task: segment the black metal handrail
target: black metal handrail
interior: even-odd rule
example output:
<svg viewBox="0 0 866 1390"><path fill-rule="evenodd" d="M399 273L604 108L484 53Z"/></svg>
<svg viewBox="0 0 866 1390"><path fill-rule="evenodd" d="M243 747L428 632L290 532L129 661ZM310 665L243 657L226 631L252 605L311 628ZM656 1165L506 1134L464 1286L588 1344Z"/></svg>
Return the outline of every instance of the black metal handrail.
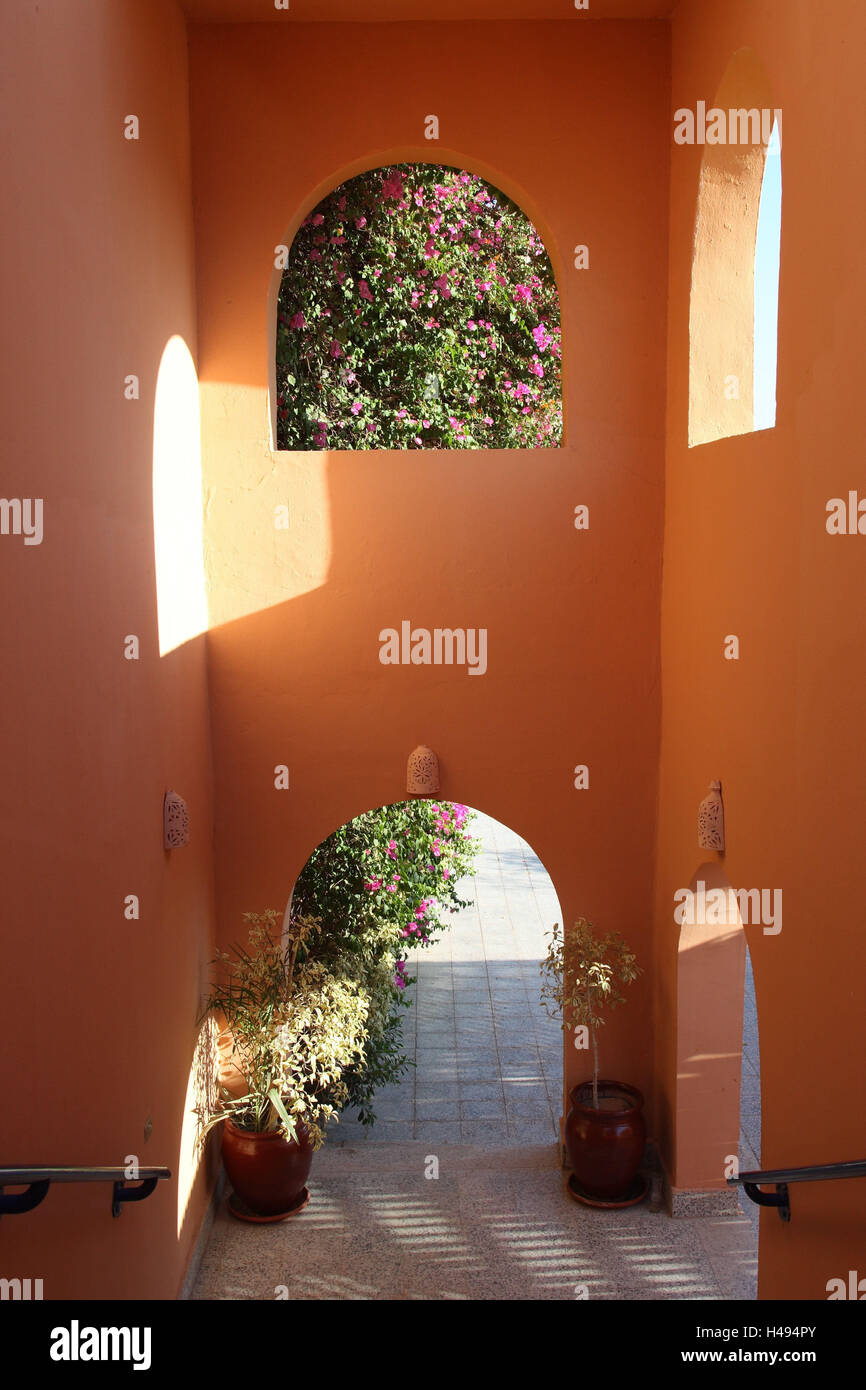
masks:
<svg viewBox="0 0 866 1390"><path fill-rule="evenodd" d="M789 1223L791 1216L790 1199L788 1189L788 1183L819 1181L831 1181L854 1178L866 1178L866 1159L840 1163L813 1165L793 1168L747 1171L726 1180L728 1186L741 1185L749 1199L759 1206L776 1207L782 1220ZM767 1193L760 1190L760 1184L775 1184L776 1193Z"/></svg>
<svg viewBox="0 0 866 1390"><path fill-rule="evenodd" d="M141 1181L139 1186L128 1186L128 1166L36 1166L0 1167L0 1216L23 1213L37 1207L46 1196L52 1182L59 1183L94 1182L110 1181L113 1185L111 1212L114 1217L120 1216L124 1204L145 1199L154 1191L158 1181L171 1178L170 1168L164 1166L138 1167L134 1181ZM26 1185L26 1192L5 1194L4 1187Z"/></svg>

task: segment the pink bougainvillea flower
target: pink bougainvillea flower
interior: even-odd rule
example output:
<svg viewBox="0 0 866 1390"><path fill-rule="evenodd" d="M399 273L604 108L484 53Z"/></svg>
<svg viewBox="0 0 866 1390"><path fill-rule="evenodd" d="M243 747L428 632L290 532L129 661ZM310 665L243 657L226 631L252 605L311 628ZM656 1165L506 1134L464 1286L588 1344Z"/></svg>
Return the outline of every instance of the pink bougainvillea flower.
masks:
<svg viewBox="0 0 866 1390"><path fill-rule="evenodd" d="M360 217L355 219L355 226L357 230L363 230L367 225L367 220L365 216Z"/></svg>
<svg viewBox="0 0 866 1390"><path fill-rule="evenodd" d="M324 217L320 212L314 216L312 220L312 224L314 227L318 227L322 225L324 221Z"/></svg>
<svg viewBox="0 0 866 1390"><path fill-rule="evenodd" d="M313 261L321 261L322 257L321 252L316 249L312 250L309 259Z"/></svg>
<svg viewBox="0 0 866 1390"><path fill-rule="evenodd" d="M363 279L359 281L359 296L363 299L373 303L373 297L368 284L367 281Z"/></svg>
<svg viewBox="0 0 866 1390"><path fill-rule="evenodd" d="M483 423L489 426L493 424L493 419L486 415L483 419Z"/></svg>
<svg viewBox="0 0 866 1390"><path fill-rule="evenodd" d="M389 176L383 180L381 192L383 198L399 200L402 199L404 191L404 175L398 170L393 170Z"/></svg>
<svg viewBox="0 0 866 1390"><path fill-rule="evenodd" d="M543 322L537 325L532 334L534 340L539 351L544 351L547 345L547 335L546 328Z"/></svg>
<svg viewBox="0 0 866 1390"><path fill-rule="evenodd" d="M514 298L517 303L522 304L527 304L531 302L532 296L532 291L530 287L522 284L516 284L514 291Z"/></svg>
<svg viewBox="0 0 866 1390"><path fill-rule="evenodd" d="M368 422L366 428L368 432L373 432L377 429L377 424L373 422Z"/></svg>
<svg viewBox="0 0 866 1390"><path fill-rule="evenodd" d="M429 429L431 425L431 421L428 419L426 419L421 422L424 429Z"/></svg>
<svg viewBox="0 0 866 1390"><path fill-rule="evenodd" d="M289 327L298 330L306 328L306 321L303 312L299 311L293 315L289 322Z"/></svg>
<svg viewBox="0 0 866 1390"><path fill-rule="evenodd" d="M330 344L329 351L330 356L335 359L339 359L344 355L340 344L337 339L332 339Z"/></svg>

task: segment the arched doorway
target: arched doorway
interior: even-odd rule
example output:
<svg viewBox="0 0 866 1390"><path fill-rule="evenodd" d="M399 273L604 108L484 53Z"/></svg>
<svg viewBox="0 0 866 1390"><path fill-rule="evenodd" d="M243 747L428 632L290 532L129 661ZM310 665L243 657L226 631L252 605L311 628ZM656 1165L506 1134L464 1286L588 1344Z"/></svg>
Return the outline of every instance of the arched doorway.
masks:
<svg viewBox="0 0 866 1390"><path fill-rule="evenodd" d="M369 1103L349 1105L328 1132L328 1143L369 1146L383 1143L470 1144L486 1147L557 1144L562 1094L562 1035L559 1027L540 1006L539 962L546 952L545 932L562 920L556 891L538 856L523 838L489 815L467 809L466 829L478 844L473 873L458 880L453 896L462 903L441 932L431 932L431 939L403 952L404 968L397 975L403 1045L408 1066L376 1088ZM307 866L298 878L290 910L309 905L311 894L303 891ZM374 870L375 893L388 893L388 886ZM411 981L404 990L399 984L400 974ZM327 841L315 852L326 858ZM379 810L397 813L399 806Z"/></svg>

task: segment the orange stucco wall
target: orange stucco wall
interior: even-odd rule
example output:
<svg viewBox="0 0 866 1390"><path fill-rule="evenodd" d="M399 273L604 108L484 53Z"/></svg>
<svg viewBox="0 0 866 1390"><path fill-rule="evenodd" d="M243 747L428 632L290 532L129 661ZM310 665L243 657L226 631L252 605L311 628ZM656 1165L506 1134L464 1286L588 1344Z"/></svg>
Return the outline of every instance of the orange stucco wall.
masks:
<svg viewBox="0 0 866 1390"><path fill-rule="evenodd" d="M421 741L440 753L444 795L481 807L529 838L553 878L567 923L581 913L628 936L647 972L603 1036L603 1070L640 1086L675 1186L708 1186L705 1149L685 1141L682 1060L730 1047L712 970L679 970L673 894L696 874L696 810L711 778L723 780L729 847L719 870L732 885L784 890L784 930L776 937L747 926L759 1004L766 1165L862 1158L866 1093L861 984L866 953L858 906L863 762L862 539L827 537L824 505L860 482L861 330L866 314L861 244L866 133L858 108L866 23L861 0L835 0L830 17L806 0L684 0L666 23L187 26L172 0L94 0L87 6L8 7L2 19L11 128L4 235L5 495L44 498L44 543L0 536L6 644L3 747L4 1059L21 1097L4 1115L3 1163L167 1163L183 1176L113 1222L106 1186L56 1187L36 1212L2 1221L0 1276L43 1278L46 1298L174 1297L205 1209L206 1173L193 1180L183 1125L199 998L214 935L235 937L243 910L284 905L311 849L358 811L403 797L407 753ZM563 312L565 445L558 451L461 454L282 454L271 451L268 402L276 279L273 254L322 195L353 172L408 158L473 167L523 205L544 236L559 278ZM688 449L690 284L701 149L672 145L673 110L715 97L734 52L751 46L784 118L784 209L778 427ZM152 495L154 398L163 349L177 335L189 345L200 379L209 631L159 656ZM827 1281L854 1268L866 1234L861 1183L797 1186L791 1225L762 1216L761 1296L822 1299ZM406 619L421 627L486 627L489 671L381 666L377 633ZM190 803L192 843L168 856L162 847L161 798L170 786ZM741 661L722 660L726 634L740 635ZM426 114L440 116L441 142L423 141ZM572 269L574 245L590 246L591 270ZM590 790L573 790L574 765L589 765ZM140 141L122 139L127 113L141 119ZM142 399L124 400L123 378L136 372ZM140 661L122 659L127 634L140 637ZM574 531L576 505L590 506L590 531ZM289 765L290 790L274 790L275 765ZM123 918L126 895L139 895L140 921ZM570 1048L568 1085L588 1070ZM274 528L274 508L289 507L289 530Z"/></svg>
<svg viewBox="0 0 866 1390"><path fill-rule="evenodd" d="M866 136L861 107L866 15L858 0L817 7L804 0L732 0L723 7L682 0L673 22L671 111L713 99L733 54L748 44L765 64L775 106L783 108L783 216L778 414L776 429L688 449L689 285L701 149L684 146L672 152L668 446L663 603L663 718L657 898L657 1062L660 1128L678 1186L689 1186L688 1155L678 1155L675 1129L676 1037L662 1022L671 1013L677 940L672 893L689 882L701 855L695 844L696 809L712 777L723 781L727 829L726 876L735 886L781 888L785 921L778 937L746 926L756 983L761 1055L764 1167L790 1166L863 1157L866 1096L862 982L866 957L858 879L862 856L861 806L866 738L861 712L864 683L862 538L827 536L825 505L862 483L862 334L866 297L862 252ZM759 1292L762 1297L824 1299L827 1280L857 1266L866 1235L863 1183L805 1184L792 1189L793 1219L786 1227L772 1211L762 1213ZM740 661L722 660L725 635L740 636Z"/></svg>
<svg viewBox="0 0 866 1390"><path fill-rule="evenodd" d="M359 811L404 797L407 754L422 741L440 754L443 793L497 816L528 838L552 875L567 922L582 913L626 934L648 966L659 715L658 633L663 469L668 35L663 24L597 26L584 33L565 25L337 26L191 28L191 101L210 610L209 653L217 795L216 845L220 932L235 936L243 910L285 906L300 868L319 840ZM522 204L544 235L558 274L562 304L566 444L556 452L290 454L270 452L268 394L275 252L321 195L353 172L404 159L439 161L478 170ZM488 671L478 678L461 668L381 666L378 633L406 619L419 626L488 629ZM603 1041L604 1068L651 1092L651 992L647 976ZM439 115L441 142L424 142L424 117ZM591 271L573 269L575 244L590 246ZM571 1083L587 1074L586 1060L570 1049ZM574 790L575 765L589 765L590 790ZM575 531L574 508L590 507L590 530ZM274 508L289 505L289 531L275 531ZM289 766L290 790L273 787L277 764Z"/></svg>
<svg viewBox="0 0 866 1390"><path fill-rule="evenodd" d="M2 766L3 914L2 1020L6 1098L1 1129L3 1164L120 1164L132 1153L144 1164L169 1164L175 1177L146 1201L112 1220L108 1184L53 1187L37 1211L1 1220L0 1276L43 1278L45 1298L175 1297L205 1208L202 1180L195 1184L184 1216L181 1135L201 978L212 953L211 789L205 659L201 637L160 660L157 636L151 491L154 391L163 348L176 333L196 352L185 28L172 3L95 0L87 5L8 5L3 10L4 102L13 136L6 150L3 265L3 494L44 499L43 544L24 547L22 537L0 536L4 629ZM162 800L168 786L182 793L191 808L192 843L170 856L162 848ZM139 115L141 139L127 142L122 125L127 114ZM140 375L141 399L124 400L124 376ZM124 899L132 893L140 898L140 920L125 920ZM125 636L140 638L140 660L124 660Z"/></svg>

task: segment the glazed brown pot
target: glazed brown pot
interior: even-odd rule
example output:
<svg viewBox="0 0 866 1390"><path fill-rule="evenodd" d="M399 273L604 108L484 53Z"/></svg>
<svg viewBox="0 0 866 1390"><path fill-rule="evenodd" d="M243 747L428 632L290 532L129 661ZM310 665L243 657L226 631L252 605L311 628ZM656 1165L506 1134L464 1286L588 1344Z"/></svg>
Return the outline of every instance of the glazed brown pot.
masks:
<svg viewBox="0 0 866 1390"><path fill-rule="evenodd" d="M238 1128L230 1119L223 1124L222 1155L228 1176L237 1195L250 1210L263 1216L274 1216L290 1211L300 1199L312 1166L313 1146L302 1124L297 1124L298 1142L288 1141L276 1132L254 1133Z"/></svg>
<svg viewBox="0 0 866 1390"><path fill-rule="evenodd" d="M565 1121L565 1142L569 1160L578 1184L589 1196L611 1201L623 1199L629 1194L643 1158L646 1136L642 1094L635 1088L617 1081L598 1080L599 1110L593 1108L592 1082L581 1083L570 1092L571 1107Z"/></svg>

